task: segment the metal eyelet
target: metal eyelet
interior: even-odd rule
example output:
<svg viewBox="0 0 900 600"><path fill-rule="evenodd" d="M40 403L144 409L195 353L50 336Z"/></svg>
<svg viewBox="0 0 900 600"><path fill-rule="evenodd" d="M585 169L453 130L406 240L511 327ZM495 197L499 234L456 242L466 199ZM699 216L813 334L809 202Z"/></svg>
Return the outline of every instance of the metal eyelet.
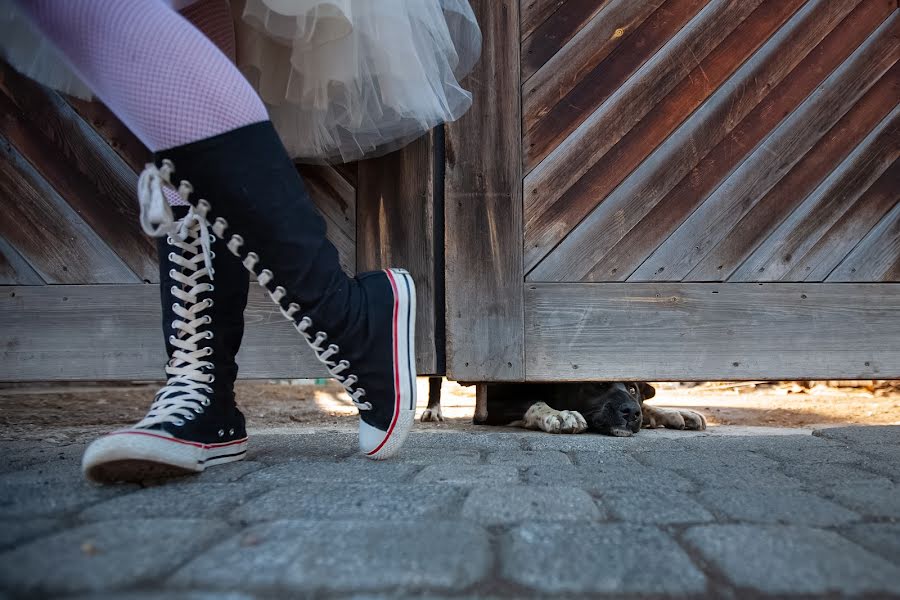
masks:
<svg viewBox="0 0 900 600"><path fill-rule="evenodd" d="M211 292L215 290L215 286L213 284L209 284L209 291Z"/></svg>
<svg viewBox="0 0 900 600"><path fill-rule="evenodd" d="M229 435L234 435L234 431L236 431L232 428L230 429L229 430Z"/></svg>
<svg viewBox="0 0 900 600"><path fill-rule="evenodd" d="M179 419L174 422L175 425L180 427L185 425L185 421L183 419Z"/></svg>
<svg viewBox="0 0 900 600"><path fill-rule="evenodd" d="M208 339L213 339L214 335L212 331L207 331L205 336L207 340Z"/></svg>
<svg viewBox="0 0 900 600"><path fill-rule="evenodd" d="M206 407L210 407L211 402L209 398L205 398L201 400L201 402L202 406ZM207 387L206 390L209 394L213 392L212 388Z"/></svg>
<svg viewBox="0 0 900 600"><path fill-rule="evenodd" d="M208 308L210 308L214 306L214 300L209 298L206 299L206 300L208 304L207 305Z"/></svg>
<svg viewBox="0 0 900 600"><path fill-rule="evenodd" d="M210 346L206 347L205 355L208 356L212 355L213 354L213 350L212 347L208 347Z"/></svg>
<svg viewBox="0 0 900 600"><path fill-rule="evenodd" d="M175 262L174 261L176 256L174 252L170 252L168 255L168 260ZM171 270L170 273L172 272Z"/></svg>
<svg viewBox="0 0 900 600"><path fill-rule="evenodd" d="M213 383L215 380L215 375L211 375L213 374L209 375L208 383Z"/></svg>
<svg viewBox="0 0 900 600"><path fill-rule="evenodd" d="M211 316L207 315L204 316L205 322L206 324L210 324L212 323L212 319Z"/></svg>
<svg viewBox="0 0 900 600"><path fill-rule="evenodd" d="M186 413L184 417L186 419L190 421L192 421L196 418L195 417L194 415L190 413Z"/></svg>
<svg viewBox="0 0 900 600"><path fill-rule="evenodd" d="M221 437L223 437L225 435L225 431L222 429L221 428L218 432L218 436Z"/></svg>
<svg viewBox="0 0 900 600"><path fill-rule="evenodd" d="M204 412L204 410L202 406L194 409L194 412L197 414L203 414Z"/></svg>
<svg viewBox="0 0 900 600"><path fill-rule="evenodd" d="M175 287L174 285L170 287L170 293L174 294L176 293L178 289L176 285Z"/></svg>

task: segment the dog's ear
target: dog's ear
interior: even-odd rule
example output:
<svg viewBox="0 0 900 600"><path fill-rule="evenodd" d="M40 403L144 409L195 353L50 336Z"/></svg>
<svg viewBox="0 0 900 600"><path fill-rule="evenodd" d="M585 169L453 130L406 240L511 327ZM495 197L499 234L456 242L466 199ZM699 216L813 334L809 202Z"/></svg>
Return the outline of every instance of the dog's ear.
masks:
<svg viewBox="0 0 900 600"><path fill-rule="evenodd" d="M640 382L638 385L644 400L645 399L649 399L655 397L655 388L652 386L644 382Z"/></svg>

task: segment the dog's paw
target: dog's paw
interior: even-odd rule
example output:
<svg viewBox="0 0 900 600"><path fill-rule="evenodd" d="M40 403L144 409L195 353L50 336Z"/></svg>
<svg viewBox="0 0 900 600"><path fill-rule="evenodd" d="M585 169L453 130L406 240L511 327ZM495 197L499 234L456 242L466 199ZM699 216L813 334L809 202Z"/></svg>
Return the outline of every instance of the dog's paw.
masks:
<svg viewBox="0 0 900 600"><path fill-rule="evenodd" d="M420 422L443 422L444 419L442 415L441 409L439 406L433 409L429 408L424 410L420 418Z"/></svg>
<svg viewBox="0 0 900 600"><path fill-rule="evenodd" d="M701 431L706 429L706 421L703 415L694 411L682 409L662 409L656 408L651 412L649 427L663 427L671 429L686 430L696 430Z"/></svg>
<svg viewBox="0 0 900 600"><path fill-rule="evenodd" d="M561 411L543 415L540 421L540 429L548 433L572 434L584 432L587 428L587 422L582 415L575 411Z"/></svg>

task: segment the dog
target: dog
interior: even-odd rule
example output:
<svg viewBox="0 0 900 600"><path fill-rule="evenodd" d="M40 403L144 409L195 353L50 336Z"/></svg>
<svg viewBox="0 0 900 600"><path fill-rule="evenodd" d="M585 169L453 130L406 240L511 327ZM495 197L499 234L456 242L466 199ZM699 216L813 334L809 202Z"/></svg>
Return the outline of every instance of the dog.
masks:
<svg viewBox="0 0 900 600"><path fill-rule="evenodd" d="M683 430L706 430L706 419L702 414L688 410L662 408L643 404L644 400L655 397L655 388L644 382L617 382L589 383L509 383L487 384L484 390L487 399L486 406L476 411L475 424L516 426L558 434L573 434L588 431L618 437L632 436L643 428L662 427ZM424 421L443 420L440 410L440 378L431 378L428 407L420 419Z"/></svg>

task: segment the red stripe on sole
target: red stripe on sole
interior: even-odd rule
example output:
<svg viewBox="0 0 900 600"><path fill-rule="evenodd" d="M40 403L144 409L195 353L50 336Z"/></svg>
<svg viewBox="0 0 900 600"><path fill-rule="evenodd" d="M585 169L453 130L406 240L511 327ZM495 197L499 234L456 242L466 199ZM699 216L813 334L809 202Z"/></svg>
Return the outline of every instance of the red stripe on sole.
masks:
<svg viewBox="0 0 900 600"><path fill-rule="evenodd" d="M205 444L197 442L193 442L156 434L150 432L134 431L123 431L121 432L114 432L107 434L107 436L124 435L141 435L160 439L176 443L207 449L226 447L246 442L249 439L246 437L235 441L211 444Z"/></svg>

